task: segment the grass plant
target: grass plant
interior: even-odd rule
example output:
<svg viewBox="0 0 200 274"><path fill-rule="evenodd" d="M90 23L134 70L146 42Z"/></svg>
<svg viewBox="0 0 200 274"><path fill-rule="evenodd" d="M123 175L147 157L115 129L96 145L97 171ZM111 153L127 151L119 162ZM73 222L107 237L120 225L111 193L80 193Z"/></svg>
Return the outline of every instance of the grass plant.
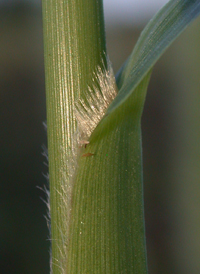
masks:
<svg viewBox="0 0 200 274"><path fill-rule="evenodd" d="M101 0L43 0L44 44L47 110L48 147L49 165L52 260L51 273L56 274L60 273L81 274L122 274L147 274L147 267L143 210L141 118L148 84L153 66L163 53L189 23L195 19L200 13L200 0L170 0L147 25L143 31L132 53L115 77L106 53L103 11L103 5Z"/></svg>

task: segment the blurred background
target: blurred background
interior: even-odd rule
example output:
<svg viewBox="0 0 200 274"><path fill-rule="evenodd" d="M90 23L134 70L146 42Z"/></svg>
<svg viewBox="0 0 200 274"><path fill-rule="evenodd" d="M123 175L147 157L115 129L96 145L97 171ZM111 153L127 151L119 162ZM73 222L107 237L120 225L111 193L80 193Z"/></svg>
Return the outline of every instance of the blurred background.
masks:
<svg viewBox="0 0 200 274"><path fill-rule="evenodd" d="M143 140L144 175L145 209L148 263L149 267L149 274L180 274L200 274L200 106L200 17L182 34L163 56L155 66L148 91L142 122ZM7 274L44 274L49 273L49 250L48 231L45 220L46 208L44 203L45 195L40 188L46 184L45 174L47 173L46 160L42 153L42 146L47 144L45 130L43 124L46 118L43 50L41 2L36 0L0 0L0 137L1 162L0 167L1 172L0 195L0 273ZM155 12L167 1L141 0L104 0L108 52L116 73L132 50L142 29Z"/></svg>

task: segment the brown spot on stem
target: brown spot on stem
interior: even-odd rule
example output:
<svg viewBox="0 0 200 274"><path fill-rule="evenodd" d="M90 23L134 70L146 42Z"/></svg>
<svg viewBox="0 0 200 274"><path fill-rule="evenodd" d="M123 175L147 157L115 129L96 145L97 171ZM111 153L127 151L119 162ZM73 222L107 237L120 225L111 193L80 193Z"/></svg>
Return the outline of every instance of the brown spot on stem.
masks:
<svg viewBox="0 0 200 274"><path fill-rule="evenodd" d="M95 155L92 153L85 153L87 154L83 154L82 157L89 157Z"/></svg>

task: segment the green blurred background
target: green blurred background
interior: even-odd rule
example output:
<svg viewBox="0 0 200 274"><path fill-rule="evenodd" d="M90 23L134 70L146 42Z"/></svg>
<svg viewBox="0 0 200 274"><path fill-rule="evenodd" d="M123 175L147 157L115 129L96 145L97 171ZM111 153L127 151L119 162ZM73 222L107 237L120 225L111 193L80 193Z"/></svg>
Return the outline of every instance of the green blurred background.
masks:
<svg viewBox="0 0 200 274"><path fill-rule="evenodd" d="M197 19L178 39L155 66L149 88L142 121L144 170L145 212L149 274L179 274L200 274L200 137L200 19ZM45 175L47 171L46 160L42 153L42 146L47 144L46 134L43 124L46 118L43 50L41 5L35 5L27 1L13 1L12 5L0 5L0 112L1 156L0 211L0 273L7 274L42 274L49 273L49 250L50 246L45 218L46 208L44 201L45 195L41 189L46 183ZM107 24L107 45L109 56L116 72L130 53L143 27L142 20L139 25L121 24Z"/></svg>

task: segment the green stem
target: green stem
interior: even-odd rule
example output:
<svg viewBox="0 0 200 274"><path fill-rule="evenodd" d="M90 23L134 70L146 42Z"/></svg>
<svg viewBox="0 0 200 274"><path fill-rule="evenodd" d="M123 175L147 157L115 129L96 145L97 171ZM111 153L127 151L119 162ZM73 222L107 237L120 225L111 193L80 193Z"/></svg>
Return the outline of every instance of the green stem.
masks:
<svg viewBox="0 0 200 274"><path fill-rule="evenodd" d="M45 69L46 87L47 113L48 143L49 165L50 188L51 226L52 252L52 270L54 274L67 272L66 267L65 257L67 241L66 238L67 232L64 218L67 218L65 210L66 204L66 199L64 199L63 180L69 181L69 169L67 160L71 154L71 149L73 145L73 140L76 130L76 124L73 106L76 99L80 96L84 96L84 92L87 88L93 76L93 73L97 66L102 64L102 58L106 63L106 52L102 0L42 0L43 12L44 42Z"/></svg>

